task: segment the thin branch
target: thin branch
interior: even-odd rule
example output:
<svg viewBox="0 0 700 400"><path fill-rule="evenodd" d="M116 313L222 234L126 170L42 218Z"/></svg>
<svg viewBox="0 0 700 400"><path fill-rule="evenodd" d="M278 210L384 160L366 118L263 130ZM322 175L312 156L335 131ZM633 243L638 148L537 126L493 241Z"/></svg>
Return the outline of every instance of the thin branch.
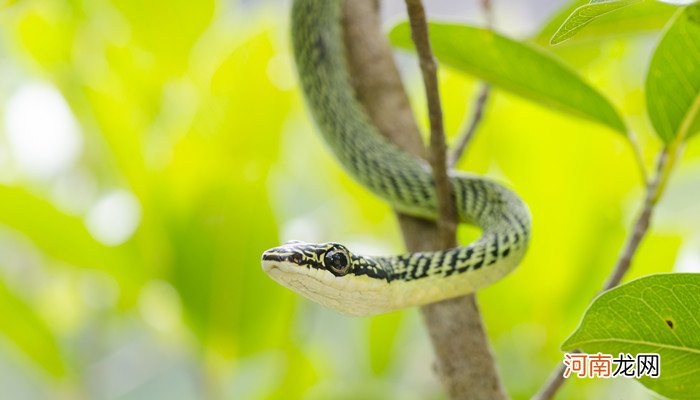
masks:
<svg viewBox="0 0 700 400"><path fill-rule="evenodd" d="M615 265L598 294L602 293L617 286L628 271L639 246L648 232L652 215L656 204L664 188L661 184L665 180L673 166L669 161L669 156L673 159L679 150L674 149L664 148L657 158L655 175L653 179L647 183L644 203L624 246L619 255ZM565 368L561 362L550 375L547 381L532 399L537 400L547 400L553 398L557 391L565 382L563 375ZM577 348L574 352L581 352Z"/></svg>
<svg viewBox="0 0 700 400"><path fill-rule="evenodd" d="M465 153L479 126L483 118L485 107L490 94L490 85L487 83L483 83L475 104L473 112L468 125L464 132L460 137L450 156L448 166L454 167Z"/></svg>
<svg viewBox="0 0 700 400"><path fill-rule="evenodd" d="M483 118L485 107L490 96L491 87L487 82L483 82L475 103L474 109L472 113L471 117L458 141L456 146L449 157L448 164L450 168L454 167L464 155L476 132ZM494 17L492 8L492 4L490 0L480 0L481 10L486 22L487 29L493 29L494 23Z"/></svg>
<svg viewBox="0 0 700 400"><path fill-rule="evenodd" d="M558 391L565 381L565 379L563 376L566 368L563 363L558 363L554 370L550 374L547 380L543 386L532 398L532 400L545 400L552 399L556 393ZM571 353L581 353L578 349Z"/></svg>
<svg viewBox="0 0 700 400"><path fill-rule="evenodd" d="M437 75L437 64L434 58L429 40L427 22L424 8L421 0L406 0L407 7L411 29L412 38L416 48L420 63L428 105L431 135L430 136L430 162L435 184L438 207L438 214L437 223L442 239L443 248L456 247L456 216L454 204L452 198L447 170L446 153L447 149L445 139L442 109L440 99Z"/></svg>
<svg viewBox="0 0 700 400"><path fill-rule="evenodd" d="M609 276L601 291L602 292L606 291L618 285L630 267L633 258L642 240L648 231L651 217L655 204L654 199L656 195L659 183L667 162L668 156L667 150L665 148L658 156L656 174L654 180L648 184L645 198L643 208L636 221L629 237L621 253L613 270Z"/></svg>
<svg viewBox="0 0 700 400"><path fill-rule="evenodd" d="M481 318L475 295L470 295L424 306L421 310L428 328L438 360L438 369L449 398L454 399L487 399L491 400L506 399L507 395L495 367L495 362ZM456 246L456 215L447 172L446 148L437 74L437 66L430 45L425 11L421 0L406 0L413 41L419 57L428 105L431 131L430 142L430 160L435 183L439 214L437 221L437 227L441 237L441 248L448 248Z"/></svg>
<svg viewBox="0 0 700 400"><path fill-rule="evenodd" d="M490 0L480 0L480 5L486 21L486 25L489 29L493 28L494 24L494 17L492 8L492 4Z"/></svg>

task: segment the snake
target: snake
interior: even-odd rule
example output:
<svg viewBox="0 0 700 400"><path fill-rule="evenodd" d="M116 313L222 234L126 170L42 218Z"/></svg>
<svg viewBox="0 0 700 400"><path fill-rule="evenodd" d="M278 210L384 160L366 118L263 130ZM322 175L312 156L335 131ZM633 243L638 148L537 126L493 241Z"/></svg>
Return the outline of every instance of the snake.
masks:
<svg viewBox="0 0 700 400"><path fill-rule="evenodd" d="M307 298L340 313L355 316L367 316L436 302L473 293L494 283L516 268L525 255L531 235L531 216L527 205L510 189L488 178L450 169L448 175L451 199L455 205L458 221L474 225L481 229L480 237L467 245L440 251L427 251L385 256L373 256L357 254L338 242L314 243L291 241L265 251L262 255L262 268L273 280ZM398 148L381 135L371 121L363 105L357 100L346 61L342 13L343 0L294 0L291 13L291 41L300 85L313 118L326 143L346 172L361 184L401 213L433 221L438 217L438 202L433 175L427 162Z"/></svg>

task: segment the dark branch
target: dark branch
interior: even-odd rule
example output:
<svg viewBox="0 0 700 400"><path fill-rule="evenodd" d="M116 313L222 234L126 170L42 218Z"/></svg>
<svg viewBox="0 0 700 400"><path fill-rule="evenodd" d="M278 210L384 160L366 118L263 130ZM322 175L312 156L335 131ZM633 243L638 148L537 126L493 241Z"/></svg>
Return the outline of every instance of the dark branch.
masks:
<svg viewBox="0 0 700 400"><path fill-rule="evenodd" d="M422 310L438 360L438 370L450 399L506 399L507 395L496 370L494 358L483 325L475 296L472 295L423 306ZM456 217L447 170L446 148L442 113L437 75L437 66L430 46L426 16L421 0L406 0L413 41L419 57L428 106L431 131L430 140L430 160L436 188L439 214L437 224L441 239L440 248L448 248L456 246ZM455 338L457 332L461 337Z"/></svg>
<svg viewBox="0 0 700 400"><path fill-rule="evenodd" d="M383 135L406 151L424 158L426 153L388 44L383 35L375 1L371 0L344 1L344 21L347 57L357 97L367 110L371 120ZM505 392L501 385L473 295L428 306L422 309L435 350L440 377L451 399L506 399ZM440 249L442 245L435 223L396 213L407 248L411 252Z"/></svg>
<svg viewBox="0 0 700 400"><path fill-rule="evenodd" d="M446 153L446 146L442 112L437 75L437 64L434 58L428 36L428 27L424 8L421 0L406 0L411 28L412 37L419 58L428 106L431 133L430 138L430 154L429 158L435 183L436 193L438 204L438 216L437 223L442 239L442 248L456 247L456 217L454 204L452 198L447 170Z"/></svg>

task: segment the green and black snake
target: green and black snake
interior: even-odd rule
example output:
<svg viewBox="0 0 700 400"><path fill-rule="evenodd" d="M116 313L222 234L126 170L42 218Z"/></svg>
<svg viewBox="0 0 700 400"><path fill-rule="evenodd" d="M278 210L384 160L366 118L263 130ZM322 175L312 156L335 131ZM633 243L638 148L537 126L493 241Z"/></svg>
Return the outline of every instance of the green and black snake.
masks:
<svg viewBox="0 0 700 400"><path fill-rule="evenodd" d="M483 230L480 238L467 246L442 251L422 252L391 256L367 256L355 254L341 244L335 243L312 244L295 241L265 251L262 257L263 270L275 281L317 302L343 313L353 315L370 315L438 301L473 292L497 281L515 268L524 256L530 238L531 220L528 208L514 192L486 178L450 171L451 190L460 221L477 225ZM346 65L341 18L342 0L295 0L292 9L292 42L300 83L313 116L325 140L347 172L366 187L403 213L430 219L436 219L437 203L433 180L429 166L423 161L401 150L382 137L371 123L362 105L356 100Z"/></svg>

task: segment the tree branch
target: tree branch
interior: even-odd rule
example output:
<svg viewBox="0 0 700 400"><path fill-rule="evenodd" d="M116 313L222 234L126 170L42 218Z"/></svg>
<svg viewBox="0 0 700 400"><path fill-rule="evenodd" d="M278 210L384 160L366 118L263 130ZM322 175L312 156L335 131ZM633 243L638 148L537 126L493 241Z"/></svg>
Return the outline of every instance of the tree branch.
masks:
<svg viewBox="0 0 700 400"><path fill-rule="evenodd" d="M598 295L617 286L630 268L633 258L641 242L648 232L652 215L655 207L663 189L661 182L673 166L668 160L669 156L669 148L664 148L660 153L657 159L655 177L647 183L645 198L642 209L637 218L619 255L615 265L608 277ZM566 368L561 362L551 374L544 385L533 398L533 400L547 400L552 398L565 381L563 374ZM579 353L578 349L573 352Z"/></svg>
<svg viewBox="0 0 700 400"><path fill-rule="evenodd" d="M344 1L344 21L347 57L357 96L367 110L370 118L384 136L404 150L424 158L426 153L388 44L381 30L376 1L371 0ZM438 371L449 397L453 399L505 399L506 395L496 371L495 364L473 295L426 306L422 309L437 357ZM409 251L435 250L442 247L435 223L397 213L406 246Z"/></svg>
<svg viewBox="0 0 700 400"><path fill-rule="evenodd" d="M447 174L446 147L442 110L437 75L437 64L434 58L429 40L427 22L424 8L421 0L406 0L407 7L411 28L411 34L419 59L428 106L430 125L430 162L434 179L438 206L438 213L437 224L442 240L442 249L456 247L456 217L454 203L452 199L449 179Z"/></svg>

